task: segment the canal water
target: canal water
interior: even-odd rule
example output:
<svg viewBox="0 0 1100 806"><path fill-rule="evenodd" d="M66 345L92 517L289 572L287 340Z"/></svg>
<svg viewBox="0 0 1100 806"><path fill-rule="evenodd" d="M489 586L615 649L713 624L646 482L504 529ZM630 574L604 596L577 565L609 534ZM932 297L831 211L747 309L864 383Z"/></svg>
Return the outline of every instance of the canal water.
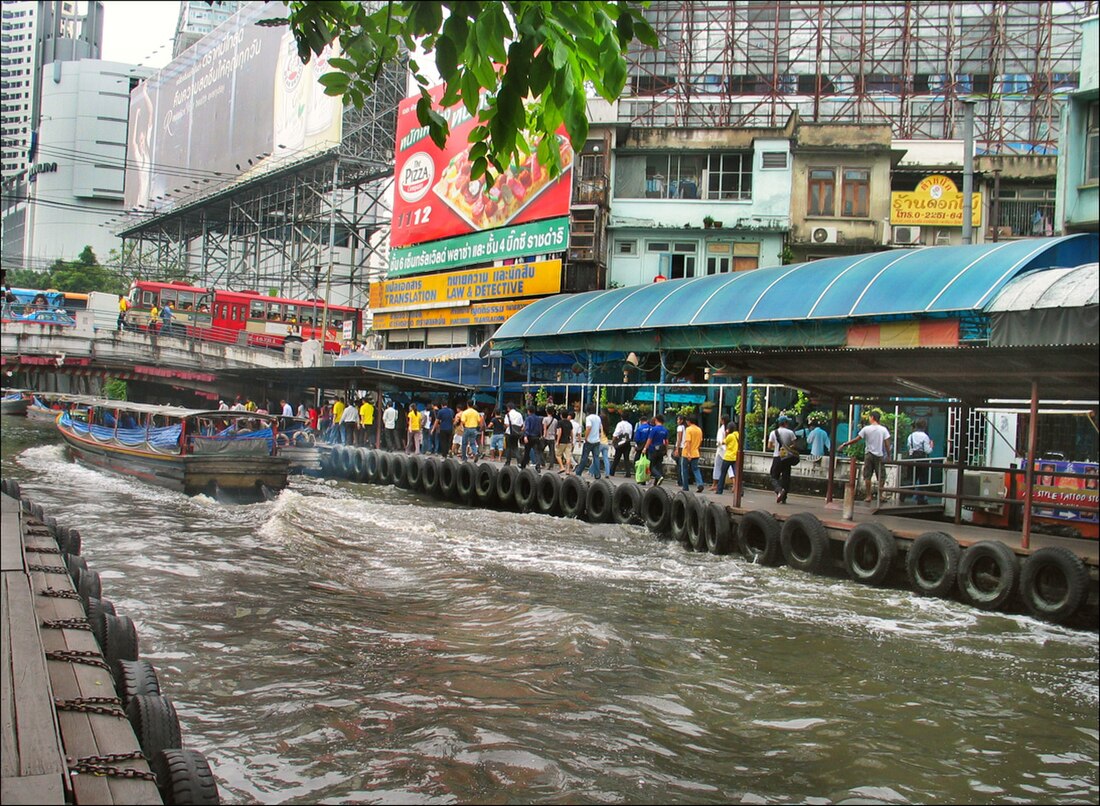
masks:
<svg viewBox="0 0 1100 806"><path fill-rule="evenodd" d="M105 595L137 622L143 657L153 662L181 717L185 743L208 756L226 803L863 803L1096 802L1098 798L1098 636L945 602L701 554L656 539L643 529L443 505L396 488L297 478L274 502L233 507L173 493L73 465L48 426L4 417L2 469L50 514L82 531L87 562L102 575Z"/></svg>

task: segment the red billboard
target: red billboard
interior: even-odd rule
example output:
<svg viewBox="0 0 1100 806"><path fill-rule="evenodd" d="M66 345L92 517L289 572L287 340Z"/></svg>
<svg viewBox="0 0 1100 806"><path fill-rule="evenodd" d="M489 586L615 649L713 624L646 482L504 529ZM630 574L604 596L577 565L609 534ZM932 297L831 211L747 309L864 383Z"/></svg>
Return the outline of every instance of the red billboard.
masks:
<svg viewBox="0 0 1100 806"><path fill-rule="evenodd" d="M398 110L395 185L391 247L395 248L550 218L568 215L572 178L573 152L563 126L556 135L563 173L552 180L534 154L501 174L490 188L482 179L471 181L468 137L477 122L461 102L447 109L437 106L444 89L441 85L430 91L436 110L448 121L451 131L445 149L438 149L417 119L416 110L420 95L405 98Z"/></svg>

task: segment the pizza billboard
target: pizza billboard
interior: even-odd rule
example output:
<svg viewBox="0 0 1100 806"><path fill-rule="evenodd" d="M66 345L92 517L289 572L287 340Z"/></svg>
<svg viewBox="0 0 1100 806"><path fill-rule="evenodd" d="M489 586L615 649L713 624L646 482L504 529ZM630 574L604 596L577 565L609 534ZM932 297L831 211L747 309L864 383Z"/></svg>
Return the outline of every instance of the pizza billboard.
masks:
<svg viewBox="0 0 1100 806"><path fill-rule="evenodd" d="M562 173L552 180L533 154L520 164L510 166L490 188L482 180L471 180L468 137L477 122L461 102L444 110L438 103L444 88L440 86L430 91L435 110L448 121L451 130L445 149L438 148L418 121L416 109L420 95L408 97L398 106L395 184L391 238L391 249L546 219L568 215L572 180L573 151L563 127L555 136L562 163Z"/></svg>

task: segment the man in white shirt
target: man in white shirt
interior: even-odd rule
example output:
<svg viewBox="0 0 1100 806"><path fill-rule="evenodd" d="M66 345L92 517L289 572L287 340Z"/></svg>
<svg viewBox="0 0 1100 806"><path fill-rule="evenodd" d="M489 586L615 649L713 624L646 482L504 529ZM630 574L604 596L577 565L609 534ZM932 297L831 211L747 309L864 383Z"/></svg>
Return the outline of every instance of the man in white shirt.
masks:
<svg viewBox="0 0 1100 806"><path fill-rule="evenodd" d="M514 456L518 464L521 460L520 447L520 438L523 434L524 422L523 416L514 406L513 402L506 402L505 426L505 466L510 465Z"/></svg>
<svg viewBox="0 0 1100 806"><path fill-rule="evenodd" d="M865 502L872 503L872 474L877 478L878 483L879 501L883 500L882 488L885 483L885 459L890 447L891 436L889 430L880 424L881 414L877 409L870 412L871 422L862 428L855 437L837 447L840 451L861 439L865 442L865 454L863 472L865 487Z"/></svg>
<svg viewBox="0 0 1100 806"><path fill-rule="evenodd" d="M581 458L575 472L577 476L581 476L587 468L590 458L593 464L593 477L597 480L601 477L599 457L602 422L594 405L590 405L585 421L584 436Z"/></svg>
<svg viewBox="0 0 1100 806"><path fill-rule="evenodd" d="M392 400L387 403L382 418L385 437L385 449L395 451L399 449L396 430L397 420L397 411Z"/></svg>
<svg viewBox="0 0 1100 806"><path fill-rule="evenodd" d="M357 444L357 434L359 423L359 414L357 405L347 405L341 415L340 423L343 427L344 444L349 445L353 445Z"/></svg>
<svg viewBox="0 0 1100 806"><path fill-rule="evenodd" d="M610 475L614 476L620 461L623 460L625 469L624 476L631 477L628 455L632 444L633 426L624 416L617 424L612 434L612 443L615 449L615 453L610 470Z"/></svg>

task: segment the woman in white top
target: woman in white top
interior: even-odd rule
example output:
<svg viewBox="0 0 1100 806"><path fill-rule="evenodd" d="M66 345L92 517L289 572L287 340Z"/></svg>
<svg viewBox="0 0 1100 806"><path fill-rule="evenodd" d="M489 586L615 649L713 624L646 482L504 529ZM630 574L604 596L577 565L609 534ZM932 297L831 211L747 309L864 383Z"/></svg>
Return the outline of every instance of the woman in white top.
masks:
<svg viewBox="0 0 1100 806"><path fill-rule="evenodd" d="M725 452L725 439L727 435L727 430L730 419L728 415L722 415L716 436L716 451L712 476L711 492L716 492L719 479L720 479L721 461ZM728 471L728 476L731 480L734 476L732 468Z"/></svg>

